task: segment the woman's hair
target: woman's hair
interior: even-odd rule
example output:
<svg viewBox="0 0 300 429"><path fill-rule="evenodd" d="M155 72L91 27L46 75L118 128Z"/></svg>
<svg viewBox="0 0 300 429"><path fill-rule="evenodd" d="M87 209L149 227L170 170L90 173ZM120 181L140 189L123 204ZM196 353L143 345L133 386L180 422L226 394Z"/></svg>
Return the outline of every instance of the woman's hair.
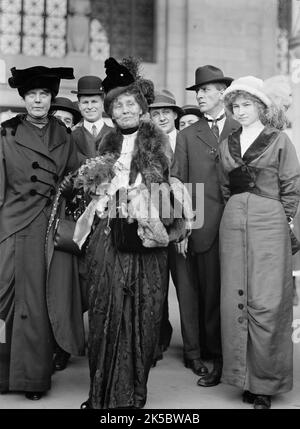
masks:
<svg viewBox="0 0 300 429"><path fill-rule="evenodd" d="M143 114L147 112L148 106L146 99L137 83L134 83L125 87L117 87L108 92L104 99L104 109L107 114L112 118L112 114L113 104L114 100L121 95L133 95L136 101L142 109Z"/></svg>
<svg viewBox="0 0 300 429"><path fill-rule="evenodd" d="M286 117L284 108L273 103L269 106L267 106L257 97L253 95L248 92L241 90L237 90L231 92L224 97L224 103L226 109L233 113L233 104L237 97L242 97L253 102L257 108L259 118L263 125L275 128L279 130L282 130L286 128L288 124L288 121Z"/></svg>

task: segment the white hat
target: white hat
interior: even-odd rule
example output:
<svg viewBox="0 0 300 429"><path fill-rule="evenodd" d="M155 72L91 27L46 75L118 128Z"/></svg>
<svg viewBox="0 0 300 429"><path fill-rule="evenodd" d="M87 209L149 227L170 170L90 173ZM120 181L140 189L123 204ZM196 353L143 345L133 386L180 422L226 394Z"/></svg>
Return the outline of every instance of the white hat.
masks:
<svg viewBox="0 0 300 429"><path fill-rule="evenodd" d="M229 87L224 91L224 96L225 96L234 91L244 91L249 93L255 96L263 102L266 106L270 106L272 103L270 99L264 91L263 80L260 79L253 76L246 76L237 79L233 81Z"/></svg>

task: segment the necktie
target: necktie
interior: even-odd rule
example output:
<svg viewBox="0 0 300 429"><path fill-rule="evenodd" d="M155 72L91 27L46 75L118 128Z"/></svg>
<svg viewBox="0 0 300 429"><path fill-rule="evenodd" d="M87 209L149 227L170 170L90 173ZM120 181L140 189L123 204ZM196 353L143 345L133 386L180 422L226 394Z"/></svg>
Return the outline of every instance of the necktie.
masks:
<svg viewBox="0 0 300 429"><path fill-rule="evenodd" d="M211 130L217 139L219 139L219 129L217 124L217 120L213 120L212 123Z"/></svg>
<svg viewBox="0 0 300 429"><path fill-rule="evenodd" d="M222 120L225 116L225 114L222 114L221 116L215 119L209 119L205 117L205 118L208 122L212 122L211 130L217 139L219 139L219 129L217 123L218 121Z"/></svg>
<svg viewBox="0 0 300 429"><path fill-rule="evenodd" d="M94 124L92 127L92 133L93 137L95 137L96 138L98 134L96 125Z"/></svg>

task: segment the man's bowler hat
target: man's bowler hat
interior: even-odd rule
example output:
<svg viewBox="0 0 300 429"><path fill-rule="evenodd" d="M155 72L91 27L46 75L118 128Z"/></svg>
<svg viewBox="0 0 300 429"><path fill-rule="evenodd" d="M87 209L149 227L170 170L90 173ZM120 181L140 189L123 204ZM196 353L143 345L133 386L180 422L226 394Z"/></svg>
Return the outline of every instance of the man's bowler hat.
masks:
<svg viewBox="0 0 300 429"><path fill-rule="evenodd" d="M77 87L77 91L72 91L70 92L78 95L76 96L87 95L103 95L104 91L103 88L102 81L99 77L91 75L87 75L89 76L84 76L79 79L78 82Z"/></svg>
<svg viewBox="0 0 300 429"><path fill-rule="evenodd" d="M195 76L195 83L194 85L187 88L185 89L188 90L192 90L196 91L201 85L210 83L221 82L226 84L226 86L229 86L233 80L233 79L229 77L225 77L222 71L218 68L211 65L204 65L206 66L199 67L196 69Z"/></svg>

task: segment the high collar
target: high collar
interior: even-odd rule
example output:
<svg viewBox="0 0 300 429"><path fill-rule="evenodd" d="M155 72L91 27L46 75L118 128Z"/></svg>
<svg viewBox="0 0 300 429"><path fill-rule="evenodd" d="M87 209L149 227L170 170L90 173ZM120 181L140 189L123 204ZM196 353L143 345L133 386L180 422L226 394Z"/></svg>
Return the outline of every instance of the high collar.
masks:
<svg viewBox="0 0 300 429"><path fill-rule="evenodd" d="M123 135L128 135L133 134L138 131L139 126L134 127L125 129L120 129L120 130Z"/></svg>
<svg viewBox="0 0 300 429"><path fill-rule="evenodd" d="M49 119L48 115L43 116L45 117L40 118L36 118L32 116L28 113L27 114L25 119L31 124L39 128L43 128L45 126L49 123Z"/></svg>
<svg viewBox="0 0 300 429"><path fill-rule="evenodd" d="M216 118L214 118L210 115L208 114L204 114L204 117L212 121L215 120L216 120L222 116L224 117L222 119L226 120L224 119L226 119L225 115L225 111L223 108L218 114Z"/></svg>

